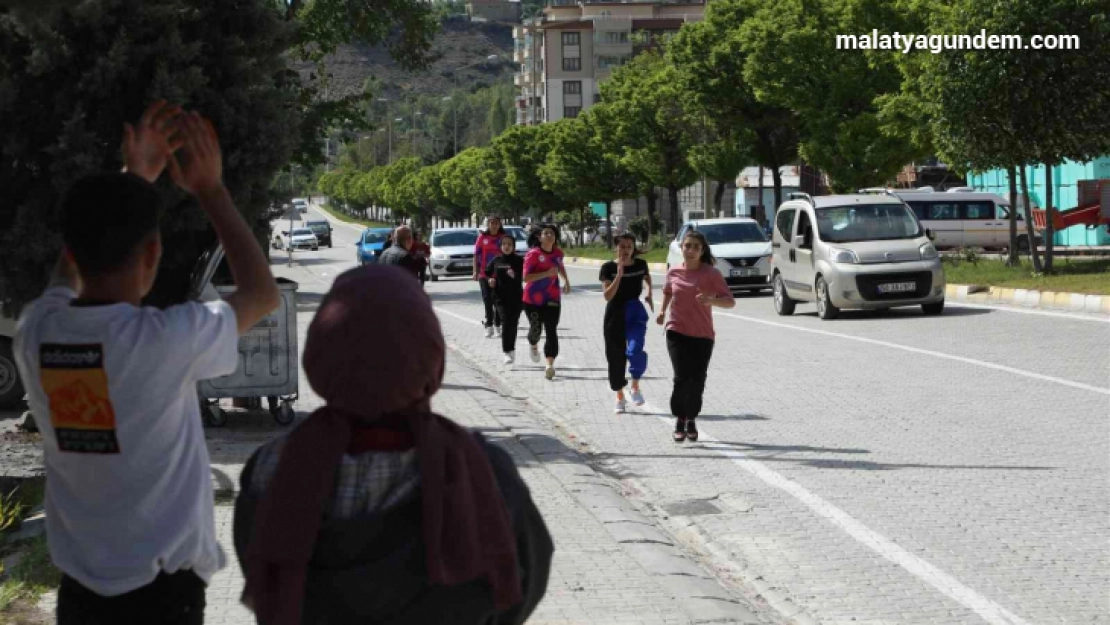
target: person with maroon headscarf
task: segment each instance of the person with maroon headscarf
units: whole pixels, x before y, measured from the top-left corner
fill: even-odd
[[[546,591],[553,549],[551,537],[508,453],[430,409],[430,399],[441,386],[446,348],[439,323],[423,290],[408,272],[395,267],[370,265],[339,276],[310,325],[303,358],[306,377],[325,403],[293,431],[259,448],[244,468],[234,522],[234,542],[247,581],[243,599],[261,625],[288,625],[305,623],[520,624],[530,616]],[[388,360],[374,357],[383,351],[392,355]]]

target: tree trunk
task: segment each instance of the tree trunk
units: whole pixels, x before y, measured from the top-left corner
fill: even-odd
[[[726,183],[723,181],[717,181],[717,187],[714,193],[715,215],[718,218],[722,217],[722,200],[726,187]]]
[[[772,171],[774,190],[774,205],[771,211],[765,211],[765,217],[768,223],[761,225],[766,225],[772,223],[774,218],[774,214],[777,209],[782,203],[782,179],[780,166],[776,163]]]
[[[1016,169],[1012,166],[1007,169],[1007,173],[1009,182],[1009,198],[1010,202],[1009,221],[1009,251],[1007,263],[1010,266],[1018,266],[1020,262],[1017,248],[1018,222],[1017,217],[1018,201],[1016,173]]]
[[[654,187],[650,187],[646,196],[647,200],[648,236],[645,244],[650,246],[654,233],[653,222],[657,204],[657,194]]]
[[[756,205],[757,206],[761,207],[763,203],[764,190],[763,175],[763,167],[761,164],[758,169],[758,197]],[[751,210],[751,216],[756,216],[762,213],[761,209],[757,209],[754,205]]]
[[[1038,248],[1037,248],[1034,228],[1031,203],[1029,193],[1027,176],[1024,163],[1019,170],[1019,174],[1021,190],[1024,203],[1027,213],[1025,217],[1028,242],[1033,264],[1034,272],[1038,274],[1043,272]]]
[[[608,228],[606,236],[606,246],[608,249],[612,249],[612,241],[613,237],[612,226],[612,222],[611,205],[612,201],[607,199],[605,202],[606,228]]]
[[[1053,220],[1055,210],[1053,204],[1053,186],[1052,165],[1046,163],[1045,168],[1045,182],[1046,188],[1045,192],[1046,214],[1045,241],[1046,247],[1044,261],[1044,269],[1046,273],[1052,272],[1053,268],[1054,244],[1054,238],[1055,230]]]
[[[678,199],[678,188],[673,186],[667,187],[668,195],[668,199],[670,203],[671,223],[675,233],[677,233],[679,222]]]

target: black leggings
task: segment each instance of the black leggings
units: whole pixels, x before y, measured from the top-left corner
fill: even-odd
[[[514,352],[518,334],[519,320],[522,310],[521,305],[518,301],[517,303],[507,305],[503,303],[497,303],[497,310],[502,326],[502,348],[504,353]]]
[[[674,371],[674,387],[670,402],[672,414],[677,417],[694,418],[700,414],[708,368],[714,345],[713,339],[692,337],[672,331],[667,331],[667,347]]]
[[[58,593],[57,625],[106,625],[152,623],[171,625],[202,625],[204,621],[206,583],[191,570],[183,570],[173,574],[161,573],[149,584],[122,595],[106,597],[97,594],[68,576],[63,575]]]
[[[485,318],[483,324],[486,328],[497,326],[501,326],[501,320],[497,309],[495,305],[495,295],[493,287],[490,287],[487,279],[483,278],[479,280],[485,312]]]
[[[527,314],[530,326],[528,337],[528,342],[533,346],[538,345],[542,331],[545,336],[544,353],[545,357],[555,359],[559,353],[559,346],[557,329],[560,318],[561,307],[559,302],[549,302],[543,306],[525,305],[524,309]]]

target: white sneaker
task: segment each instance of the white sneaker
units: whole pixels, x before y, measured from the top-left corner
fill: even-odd
[[[615,414],[621,414],[625,413],[626,409],[626,402],[622,397],[616,400],[614,411]]]
[[[488,338],[492,338],[494,335],[494,328],[492,327],[486,327],[485,330],[485,337]]]
[[[508,352],[504,354],[504,364],[509,365],[513,364],[515,361],[515,352]]]
[[[530,356],[533,363],[540,363],[541,359],[539,351],[538,346],[531,346],[530,351]]]
[[[644,398],[640,389],[635,388],[631,390],[631,398],[634,405],[639,406],[644,406],[645,402]]]
[[[548,364],[545,371],[545,376],[547,380],[552,380],[555,376],[556,372],[553,364]]]
[[[502,329],[500,326],[496,326],[495,329],[495,334],[498,338],[502,336]]]

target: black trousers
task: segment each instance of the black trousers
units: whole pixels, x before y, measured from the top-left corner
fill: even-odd
[[[501,322],[502,332],[502,348],[504,353],[514,352],[518,333],[519,321],[522,310],[522,303],[519,301],[506,304],[502,302],[497,302],[497,313]]]
[[[553,301],[541,306],[525,305],[524,309],[528,316],[530,327],[528,335],[528,342],[533,346],[538,345],[541,333],[545,336],[544,355],[548,358],[556,358],[559,353],[559,346],[557,330],[561,312],[561,304]]]
[[[485,311],[484,327],[488,328],[501,325],[501,321],[495,305],[495,295],[493,287],[490,287],[488,280],[483,278],[479,280],[480,287]]]
[[[674,386],[670,402],[672,414],[677,417],[694,418],[700,414],[708,368],[714,345],[713,339],[692,337],[672,331],[667,331],[667,347],[674,371]]]
[[[59,590],[56,621],[58,625],[135,625],[155,623],[167,625],[202,625],[204,621],[206,583],[190,569],[170,574],[160,573],[150,584],[119,596],[105,597],[95,593],[68,576],[63,575]]]

